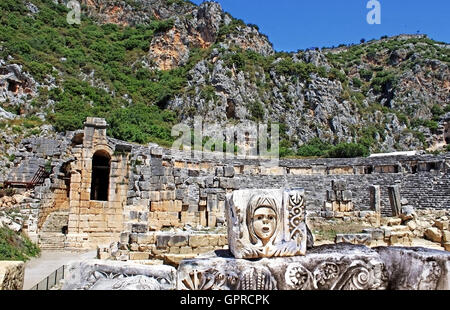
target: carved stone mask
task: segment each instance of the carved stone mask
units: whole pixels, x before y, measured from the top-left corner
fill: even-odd
[[[274,234],[276,229],[277,223],[277,216],[275,212],[272,208],[263,206],[257,209],[254,213],[253,218],[253,227],[255,235],[263,242],[263,245],[266,245]]]
[[[247,210],[247,224],[251,241],[254,244],[258,243],[258,241],[261,241],[263,245],[266,245],[274,235],[276,233],[278,221],[278,216],[276,203],[274,199],[270,197],[262,195],[258,195],[251,198]]]

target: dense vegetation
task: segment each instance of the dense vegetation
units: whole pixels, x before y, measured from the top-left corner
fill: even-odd
[[[99,25],[84,17],[80,25],[68,25],[66,18],[68,9],[49,0],[34,1],[41,11],[33,16],[24,15],[28,11],[20,1],[6,0],[0,3],[0,9],[9,13],[2,15],[0,21],[0,41],[4,42],[4,48],[0,53],[0,57],[6,59],[9,54],[14,57],[13,63],[21,64],[38,82],[42,82],[48,74],[58,76],[57,71],[63,74],[55,82],[58,87],[48,91],[41,89],[40,96],[32,103],[37,110],[45,105],[49,99],[55,102],[54,110],[47,111],[49,120],[58,131],[80,129],[87,115],[105,117],[109,123],[120,126],[112,126],[109,133],[116,138],[142,143],[153,141],[165,144],[171,143],[170,130],[175,120],[174,113],[161,108],[172,95],[183,87],[186,81],[186,68],[181,68],[165,72],[146,69],[139,60],[148,52],[150,41],[154,34],[172,27],[172,20],[153,21],[148,25],[133,27],[121,27],[111,24]],[[95,76],[95,86],[83,80],[90,74]],[[104,89],[110,89],[114,95]]]
[[[66,20],[69,9],[50,0],[32,0],[40,11],[32,15],[21,0],[1,0],[0,10],[7,13],[0,16],[0,58],[14,57],[10,62],[20,64],[37,82],[55,85],[49,90],[43,87],[39,91],[39,96],[32,101],[34,111],[45,111],[49,122],[59,131],[81,129],[87,116],[104,117],[110,125],[108,134],[119,139],[144,144],[152,141],[167,146],[172,145],[171,128],[178,120],[177,115],[166,108],[169,101],[176,96],[195,96],[197,91],[194,86],[188,86],[189,71],[202,59],[211,60],[211,51],[217,48],[229,75],[234,71],[243,71],[247,80],[257,86],[260,100],[247,103],[251,120],[260,121],[268,119],[266,111],[270,103],[263,94],[271,93],[274,86],[272,75],[282,76],[290,83],[300,81],[307,86],[315,76],[340,81],[343,89],[340,102],[348,101],[363,118],[377,111],[396,115],[398,120],[426,146],[424,134],[418,129],[425,127],[436,133],[439,118],[450,110],[450,104],[443,106],[436,104],[431,108],[432,119],[422,119],[414,116],[414,111],[393,109],[390,102],[401,72],[406,68],[412,68],[420,62],[408,53],[407,60],[398,68],[393,68],[386,57],[380,57],[380,51],[391,52],[410,44],[425,57],[436,59],[446,63],[450,63],[450,51],[431,40],[414,38],[402,41],[384,40],[351,46],[338,53],[324,51],[331,68],[300,61],[294,61],[293,54],[281,52],[266,56],[231,45],[225,49],[219,42],[245,25],[242,20],[234,19],[227,26],[223,25],[219,31],[217,43],[206,49],[192,49],[186,65],[167,71],[154,70],[152,63],[146,64],[151,40],[157,34],[171,28],[174,24],[173,20],[151,20],[147,24],[130,27],[111,24],[100,25],[83,15],[80,25],[69,25]],[[365,156],[371,151],[376,151],[377,137],[384,137],[386,133],[383,124],[372,124],[353,128],[354,143],[340,143],[331,137],[327,142],[314,139],[301,146],[287,134],[287,126],[280,120],[281,138],[281,156],[301,156],[342,157]],[[39,119],[31,117],[20,122],[2,122],[0,127],[27,134],[38,134]],[[216,101],[218,97],[214,86],[204,85],[200,92],[200,98]],[[280,86],[286,111],[294,107],[287,87]],[[379,103],[366,104],[365,99],[372,93],[379,97]],[[19,113],[22,107],[10,107],[6,104],[3,108],[14,113]],[[185,0],[167,0],[168,4],[183,4]],[[193,107],[189,114],[195,115],[199,112]],[[296,58],[300,59],[305,51],[299,51]],[[55,81],[48,82],[49,75],[55,77]],[[126,0],[129,4],[138,5],[132,0]],[[26,113],[33,115],[33,110]]]
[[[0,230],[0,260],[9,261],[26,261],[33,257],[37,257],[40,253],[40,249],[34,244],[23,234],[18,234],[11,230],[3,226]]]

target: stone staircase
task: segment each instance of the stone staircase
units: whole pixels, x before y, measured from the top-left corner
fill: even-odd
[[[67,228],[68,223],[69,211],[60,211],[51,213],[46,220],[39,234],[39,245],[41,249],[46,250],[59,250],[64,249],[64,245],[66,240],[66,236],[64,233]]]
[[[50,232],[39,233],[39,246],[41,250],[60,250],[64,249],[64,245],[66,240],[66,235],[62,233]]]

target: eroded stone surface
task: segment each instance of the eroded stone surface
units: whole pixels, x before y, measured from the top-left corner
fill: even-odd
[[[375,249],[380,255],[385,264],[389,279],[389,284],[388,289],[393,290],[450,290],[450,253],[443,251],[420,248],[380,247]]]
[[[305,204],[304,189],[285,190],[281,189],[268,189],[266,190],[238,190],[227,196],[227,214],[229,247],[235,258],[287,257],[306,254],[307,236],[307,230],[305,222]]]
[[[158,266],[137,264],[112,261],[89,260],[81,262],[74,262],[69,267],[69,274],[66,278],[64,283],[63,290],[170,290],[175,289],[176,269],[172,267],[162,265]]]
[[[24,282],[24,262],[12,261],[0,261],[0,290],[22,290]]]
[[[378,290],[387,288],[387,275],[379,255],[374,251],[364,246],[357,246],[345,244],[321,246],[313,249],[305,256],[300,256],[285,258],[266,258],[256,261],[252,261],[227,257],[215,257],[182,261],[178,271],[177,288],[181,290]]]

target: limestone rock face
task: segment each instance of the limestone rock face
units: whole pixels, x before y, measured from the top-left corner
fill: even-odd
[[[0,290],[22,290],[24,281],[24,270],[25,270],[23,262],[7,261],[0,261]]]
[[[168,266],[158,266],[135,264],[126,262],[91,260],[80,262],[74,262],[69,267],[69,274],[66,279],[62,290],[171,290],[175,288],[175,284],[176,272],[175,268]]]
[[[385,264],[389,279],[389,284],[388,289],[393,290],[450,290],[450,253],[442,251],[421,248],[381,247],[374,249],[379,253],[381,258]]]
[[[304,189],[298,189],[286,190],[269,189],[265,190],[239,190],[227,196],[227,214],[229,247],[235,258],[287,257],[306,254],[307,236],[307,228],[305,222],[305,204]]]
[[[223,257],[188,260],[182,262],[178,270],[177,289],[184,290],[372,290],[385,289],[387,285],[387,278],[383,263],[376,252],[363,246],[354,246],[345,244],[317,247],[306,255],[288,258],[267,258],[257,261],[253,261]]]

